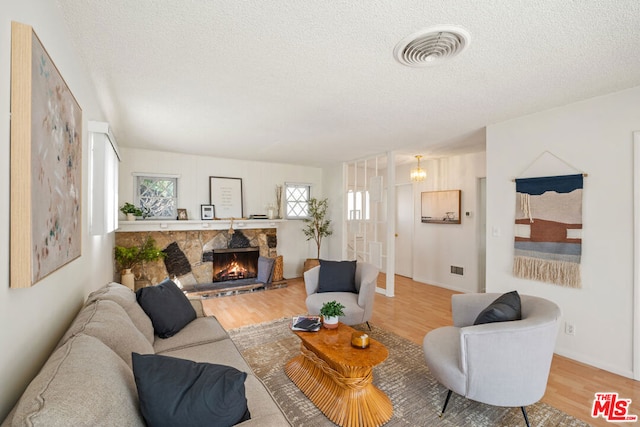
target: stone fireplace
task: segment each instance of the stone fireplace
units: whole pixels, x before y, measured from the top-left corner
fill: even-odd
[[[166,255],[164,260],[145,263],[145,265],[136,267],[133,271],[137,280],[136,287],[159,283],[166,278],[177,278],[183,286],[192,285],[207,284],[218,281],[246,278],[255,278],[257,274],[257,261],[259,256],[275,258],[277,254],[277,237],[275,228],[256,228],[235,230],[231,229],[225,230],[152,231],[139,231],[117,232],[115,240],[117,246],[129,247],[140,244],[150,235]],[[242,271],[235,267],[221,264],[239,260],[243,262]],[[120,281],[120,271],[114,271],[114,281]]]

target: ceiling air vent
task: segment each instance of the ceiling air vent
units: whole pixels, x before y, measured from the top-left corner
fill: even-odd
[[[444,27],[436,27],[423,30],[405,38],[397,44],[394,50],[394,56],[401,64],[413,67],[424,67],[441,63],[450,59],[461,53],[469,45],[470,39],[470,34],[465,30],[457,27],[448,26]]]

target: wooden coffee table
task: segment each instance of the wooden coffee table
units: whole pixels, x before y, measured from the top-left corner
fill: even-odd
[[[392,403],[384,393],[372,384],[372,368],[388,358],[388,349],[380,342],[370,339],[370,346],[365,349],[351,347],[351,334],[356,330],[341,323],[336,329],[321,328],[318,332],[294,332],[301,340],[301,354],[290,360],[285,367],[285,372],[307,397],[332,421],[340,426],[380,426],[388,422],[393,413]]]

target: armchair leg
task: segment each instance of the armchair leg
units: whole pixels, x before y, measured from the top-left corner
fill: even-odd
[[[452,390],[448,390],[448,391],[443,407],[440,415],[438,416],[441,417],[442,417],[445,411],[449,401],[452,394]]]
[[[366,323],[370,331],[372,331],[372,329],[368,321]]]
[[[526,410],[524,406],[521,406],[521,408],[525,421],[527,427],[531,427],[530,426]]]

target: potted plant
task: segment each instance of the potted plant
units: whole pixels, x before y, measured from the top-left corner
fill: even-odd
[[[114,257],[119,270],[121,271],[121,283],[134,290],[135,286],[135,276],[132,271],[133,268],[147,261],[153,261],[164,258],[167,255],[155,245],[155,241],[151,236],[147,236],[144,242],[139,246],[127,247],[119,246],[115,246],[114,251]]]
[[[320,252],[321,244],[324,237],[330,236],[333,232],[331,228],[331,220],[326,219],[328,207],[328,199],[319,200],[315,198],[310,198],[308,206],[308,217],[303,220],[306,225],[303,229],[307,241],[314,239],[317,247],[317,259],[308,259],[305,263],[305,271],[319,264]]]
[[[143,213],[142,209],[138,208],[132,204],[128,202],[126,202],[120,209],[120,211],[126,215],[127,219],[127,221],[133,221],[137,218],[134,218],[138,216],[143,216]]]
[[[338,324],[339,316],[344,316],[344,311],[345,306],[338,302],[334,300],[324,303],[320,310],[320,313],[323,317],[323,324],[325,327],[330,329],[337,328]]]

